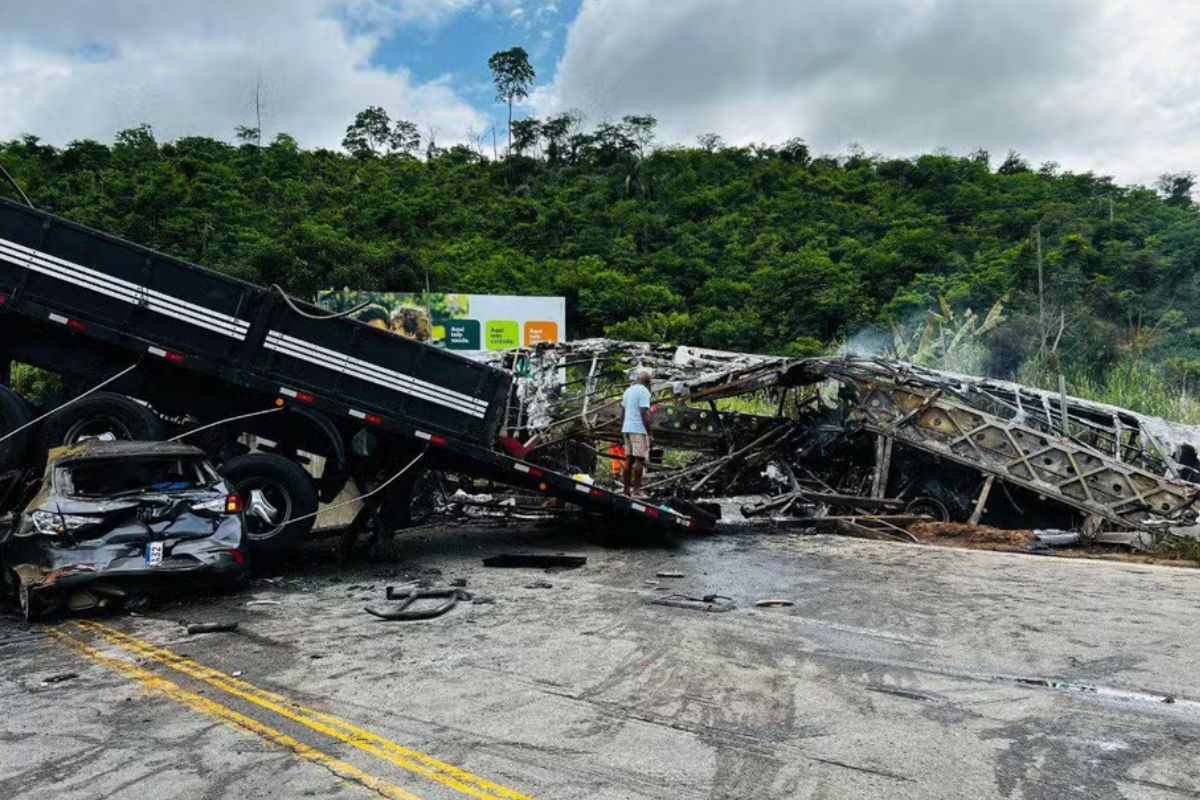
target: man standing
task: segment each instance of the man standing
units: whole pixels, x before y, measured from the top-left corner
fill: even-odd
[[[624,393],[622,400],[623,416],[622,430],[626,457],[626,465],[624,473],[624,493],[629,496],[642,496],[641,489],[644,465],[649,456],[651,441],[650,433],[651,419],[650,413],[651,397],[649,389],[652,378],[652,372],[646,368],[639,368],[635,381]]]

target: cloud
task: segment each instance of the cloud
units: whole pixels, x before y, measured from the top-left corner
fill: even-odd
[[[446,79],[419,82],[405,69],[389,70],[372,65],[370,59],[382,36],[400,24],[433,24],[457,12],[472,0],[186,0],[122,0],[100,4],[86,0],[59,0],[41,3],[6,3],[0,35],[0,138],[30,132],[56,145],[84,137],[109,141],[117,130],[148,121],[163,140],[189,134],[231,138],[235,126],[255,124],[250,94],[261,75],[265,135],[287,131],[307,146],[338,147],[347,124],[357,111],[371,104],[384,106],[393,116],[436,127],[440,142],[462,140],[470,127],[482,127],[484,116],[462,99]]]
[[[1200,5],[1188,0],[890,0],[810,0],[803,2],[700,0],[586,0],[570,29],[553,84],[533,98],[539,113],[577,107],[594,120],[648,112],[658,116],[664,139],[690,143],[697,134],[713,130],[732,142],[779,141],[799,135],[820,151],[842,151],[851,141],[888,154],[906,155],[942,147],[963,153],[982,146],[1000,157],[1012,147],[1034,160],[1057,160],[1070,169],[1112,173],[1126,181],[1149,181],[1159,172],[1196,166],[1200,126]]]

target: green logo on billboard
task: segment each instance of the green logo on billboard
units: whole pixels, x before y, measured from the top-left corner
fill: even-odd
[[[476,320],[451,320],[445,324],[446,336],[445,340],[447,348],[453,350],[471,350],[476,351],[481,349],[480,323]]]
[[[489,320],[486,324],[486,349],[491,350],[502,350],[515,348],[520,346],[518,321],[508,320]]]

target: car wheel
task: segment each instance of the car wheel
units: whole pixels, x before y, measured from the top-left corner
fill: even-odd
[[[74,444],[87,439],[152,441],[162,439],[164,434],[162,422],[149,408],[126,396],[114,393],[98,392],[57,411],[43,424],[39,442],[47,451],[55,447]]]
[[[14,391],[6,386],[0,385],[0,438],[28,423],[32,417],[28,404]],[[0,471],[21,466],[31,440],[32,431],[27,429],[0,443]]]
[[[312,478],[296,462],[278,455],[263,453],[252,453],[232,458],[220,466],[219,472],[232,486],[244,503],[245,545],[252,558],[269,561],[281,559],[295,552],[316,522],[314,515],[318,508],[318,493]]]

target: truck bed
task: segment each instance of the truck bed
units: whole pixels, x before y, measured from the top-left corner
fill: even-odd
[[[416,342],[347,318],[312,319],[325,313],[308,304],[291,305],[277,292],[256,286],[43,212],[0,198],[0,354],[47,369],[61,369],[53,354],[81,348],[104,355],[109,363],[152,362],[154,371],[183,371],[222,383],[232,397],[257,396],[264,407],[275,401],[312,407],[337,420],[440,450],[458,469],[538,491],[596,510],[682,527],[706,527],[712,521],[628,498],[497,452],[494,448],[512,378],[505,372],[430,345]]]

